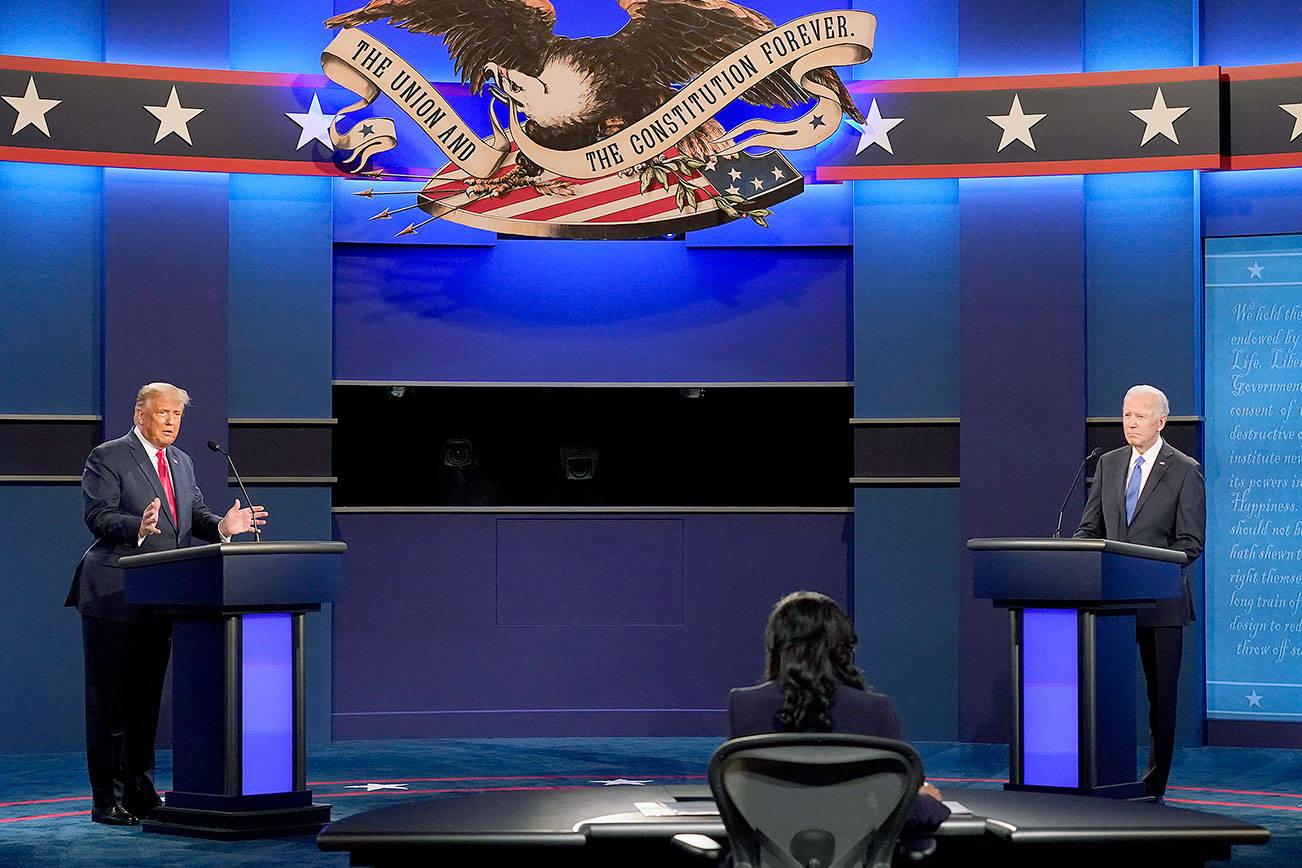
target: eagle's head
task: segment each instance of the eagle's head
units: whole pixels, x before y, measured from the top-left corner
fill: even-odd
[[[548,58],[537,76],[491,63],[485,66],[486,75],[495,83],[495,90],[538,126],[551,129],[590,124],[605,108],[596,76],[573,58],[564,54],[554,54]]]

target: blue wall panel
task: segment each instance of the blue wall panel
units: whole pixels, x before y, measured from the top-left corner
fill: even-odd
[[[878,18],[874,54],[870,62],[854,67],[850,77],[857,79],[942,78],[958,75],[958,0],[934,0],[924,3],[908,0],[854,0],[852,8],[870,12]]]
[[[679,242],[501,241],[493,248],[339,247],[335,259],[335,377],[343,380],[428,381],[589,381],[732,382],[847,381],[848,375],[850,253],[838,249],[688,250]]]
[[[952,740],[958,738],[960,634],[957,582],[961,571],[960,502],[958,488],[866,488],[856,492],[854,555],[855,571],[854,616],[859,642],[857,662],[872,684],[894,697],[908,739]]]
[[[338,515],[339,536],[348,543],[342,600],[335,605],[335,738],[530,735],[724,735],[723,711],[729,688],[763,681],[763,628],[772,605],[785,593],[802,588],[825,592],[845,604],[849,578],[849,515],[735,515],[561,516],[554,544],[582,545],[581,525],[590,523],[594,541],[622,532],[646,542],[637,526],[641,519],[681,523],[681,618],[677,623],[611,624],[609,601],[594,601],[594,608],[577,607],[564,624],[511,625],[502,617],[501,594],[521,581],[519,561],[497,559],[500,521],[514,534],[523,521],[543,526],[534,535],[548,536],[549,517],[482,514],[400,515]],[[590,575],[622,568],[622,584],[659,576],[659,565],[631,574],[621,558],[595,557],[586,567]]]
[[[1215,64],[1225,67],[1299,62],[1299,49],[1302,45],[1302,3],[1297,0],[1204,0],[1201,4],[1202,42],[1200,63]]]
[[[1302,168],[1203,173],[1200,177],[1203,227],[1201,232],[1205,237],[1266,234],[1290,234],[1302,232]]]
[[[6,628],[0,635],[0,753],[77,750],[84,744],[81,625],[76,609],[62,608],[78,558],[92,540],[81,519],[82,512],[80,488],[66,485],[0,485],[0,594],[6,602]],[[40,532],[32,531],[30,518],[40,516]]]
[[[230,306],[229,317],[230,353],[230,417],[295,418],[328,418],[331,413],[330,377],[332,368],[331,266],[331,183],[330,179],[243,175],[230,176]]]
[[[1167,392],[1174,415],[1199,415],[1202,407],[1197,351],[1201,320],[1197,277],[1201,252],[1196,232],[1198,209],[1196,173],[1174,172],[1085,176],[1088,367],[1088,416],[1119,416],[1123,392],[1136,383],[1149,383]]]
[[[970,76],[1069,73],[1082,71],[1083,20],[1081,0],[970,0],[958,4],[958,76]]]
[[[1193,66],[1198,65],[1198,0],[1149,0],[1143,3],[1119,2],[1115,0],[1086,0],[1083,4],[1084,48],[1084,71],[1103,71]]]
[[[0,54],[85,61],[103,61],[103,43],[102,0],[45,0],[39,3],[5,3],[0,18]]]
[[[101,202],[101,169],[0,162],[0,224],[7,228],[0,235],[0,379],[0,413],[95,414],[99,412],[101,268],[102,255]]]
[[[950,417],[958,415],[958,245],[959,235],[958,182],[953,180],[928,181],[868,181],[855,183],[855,256],[854,329],[855,415],[859,417]]]

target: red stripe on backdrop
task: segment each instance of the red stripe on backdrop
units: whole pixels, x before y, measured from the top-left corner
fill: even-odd
[[[336,87],[324,74],[290,74],[248,71],[178,68],[0,55],[0,68],[24,71],[135,79],[310,88]]]
[[[847,89],[854,94],[946,92],[1100,86],[1191,81],[1219,78],[1221,70],[1219,66],[1203,66],[1162,69],[1088,73],[977,77],[941,79],[862,80],[846,82]]]

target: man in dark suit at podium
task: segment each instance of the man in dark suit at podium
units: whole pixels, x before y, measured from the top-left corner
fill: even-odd
[[[132,431],[95,448],[86,460],[82,480],[85,522],[96,538],[78,565],[65,605],[77,607],[82,616],[85,669],[85,711],[88,770],[93,794],[92,820],[110,825],[129,826],[153,812],[161,803],[153,784],[154,747],[162,690],[171,649],[171,623],[126,603],[120,556],[188,547],[195,537],[211,542],[224,541],[263,524],[266,512],[259,506],[241,508],[238,498],[224,516],[215,515],[204,503],[189,456],[173,445],[189,395],[168,383],[151,383],[138,390]]]
[[[1103,538],[1182,551],[1189,558],[1182,572],[1182,596],[1138,611],[1136,634],[1147,685],[1151,744],[1148,765],[1143,777],[1146,794],[1160,800],[1165,792],[1174,750],[1178,681],[1182,652],[1182,629],[1195,618],[1188,566],[1203,552],[1205,533],[1205,486],[1199,463],[1167,444],[1160,436],[1169,412],[1169,402],[1162,391],[1147,385],[1133,386],[1123,400],[1123,430],[1128,445],[1101,455],[1075,538]]]

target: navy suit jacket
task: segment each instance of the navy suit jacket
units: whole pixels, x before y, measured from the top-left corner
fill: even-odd
[[[1142,626],[1182,626],[1191,623],[1195,614],[1188,566],[1203,552],[1205,536],[1205,486],[1199,463],[1163,441],[1155,463],[1139,496],[1131,522],[1127,523],[1125,516],[1125,490],[1132,447],[1128,445],[1104,454],[1099,460],[1080,524],[1074,534],[1076,538],[1108,539],[1183,551],[1190,558],[1182,571],[1182,598],[1160,601],[1153,607],[1140,610],[1135,621]]]
[[[79,563],[64,605],[77,607],[83,615],[119,621],[139,621],[146,613],[126,603],[124,592],[124,571],[117,562],[123,556],[175,549],[192,545],[195,537],[214,543],[221,539],[217,528],[221,518],[208,508],[196,483],[192,462],[188,455],[174,446],[166,448],[178,516],[174,521],[155,464],[154,456],[146,451],[134,431],[96,447],[87,458],[82,477],[84,521],[96,538]],[[137,546],[141,516],[155,497],[161,502],[157,526],[161,533],[147,535],[141,545]]]

